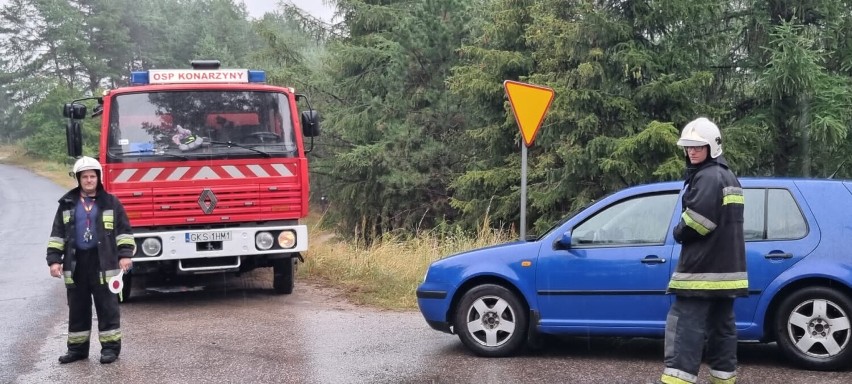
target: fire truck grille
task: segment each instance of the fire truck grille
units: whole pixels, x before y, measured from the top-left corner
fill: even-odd
[[[173,224],[180,222],[186,224],[278,219],[298,216],[302,209],[301,191],[297,185],[289,186],[228,186],[204,188],[178,188],[163,190],[155,190],[151,196],[128,193],[119,195],[132,221],[141,219],[147,221],[161,222],[167,221]]]

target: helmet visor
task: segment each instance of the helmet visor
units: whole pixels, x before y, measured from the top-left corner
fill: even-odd
[[[677,141],[677,145],[681,147],[698,147],[702,146],[709,145],[706,141],[686,138],[682,138]]]

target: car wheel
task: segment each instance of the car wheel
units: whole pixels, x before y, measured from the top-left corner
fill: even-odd
[[[295,269],[293,264],[294,262],[293,258],[282,258],[273,260],[273,288],[276,294],[291,294],[294,287],[294,283]]]
[[[524,345],[528,329],[528,315],[516,294],[502,286],[490,284],[477,286],[466,292],[459,303],[455,313],[454,320],[456,331],[462,343],[477,355],[491,357],[499,357],[511,355]]]
[[[776,322],[777,342],[782,351],[788,359],[807,369],[818,370],[833,370],[841,368],[852,362],[852,331],[850,327],[850,316],[852,316],[852,303],[849,298],[836,290],[824,287],[811,287],[796,292],[784,300],[780,306]]]

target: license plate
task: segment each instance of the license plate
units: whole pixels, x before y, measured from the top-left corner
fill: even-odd
[[[188,243],[206,242],[221,241],[228,241],[232,240],[232,236],[231,232],[227,231],[214,231],[210,232],[190,233],[185,233],[185,241]]]

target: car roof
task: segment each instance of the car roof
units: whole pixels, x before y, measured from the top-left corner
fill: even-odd
[[[850,183],[850,180],[815,178],[772,177],[739,177],[738,179],[743,187],[749,188],[758,187],[789,187],[793,185],[800,185],[805,184],[809,185],[818,184],[845,183]],[[637,185],[623,189],[622,191],[629,190],[633,192],[643,193],[647,193],[663,191],[678,190],[683,188],[684,183],[683,179],[678,181],[671,181],[650,183]]]

